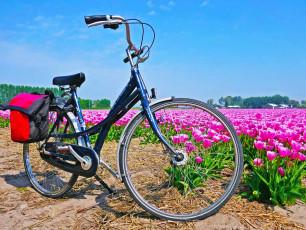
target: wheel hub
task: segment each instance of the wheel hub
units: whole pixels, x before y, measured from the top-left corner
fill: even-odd
[[[177,150],[176,152],[176,156],[174,156],[172,160],[175,165],[180,166],[185,165],[187,163],[188,159],[188,155],[185,151],[181,150]]]

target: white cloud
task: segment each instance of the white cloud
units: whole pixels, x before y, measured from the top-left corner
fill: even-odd
[[[42,16],[38,16],[34,18],[34,21],[40,21],[44,19],[44,17]]]
[[[148,1],[147,4],[149,7],[154,7],[153,3],[151,2],[153,1]]]
[[[149,11],[149,15],[155,15],[156,14],[154,10],[150,12]]]
[[[77,37],[80,39],[87,39],[88,37],[88,35],[83,34],[82,36],[82,34]]]
[[[87,78],[85,83],[79,91],[79,97],[96,99],[101,98],[108,98],[113,102],[124,86],[129,77],[129,73],[123,64],[114,63],[109,57],[110,55],[115,56],[119,61],[123,58],[118,54],[122,47],[122,43],[126,43],[125,39],[119,39],[101,51],[79,51],[75,53],[64,54],[58,51],[53,52],[49,50],[44,46],[39,47],[23,43],[9,42],[0,40],[0,48],[1,52],[0,59],[0,73],[0,83],[4,83],[22,85],[43,86],[48,87],[52,86],[52,77],[59,76],[68,75],[80,72],[84,72]],[[112,76],[108,78],[98,76]],[[125,81],[122,76],[126,76]]]
[[[170,1],[168,5],[170,6],[174,6],[176,4],[172,1]]]
[[[202,7],[207,5],[208,3],[208,1],[203,1],[200,6],[202,6]]]
[[[55,37],[59,37],[63,35],[64,35],[65,31],[64,30],[60,30],[62,31],[59,31],[55,33],[54,33],[51,35]]]
[[[167,6],[163,5],[158,6],[161,8],[159,9],[166,10],[170,10],[171,8]]]
[[[162,5],[158,6],[161,8],[159,9],[166,10],[171,10],[171,7],[175,5],[175,2],[174,1],[170,1],[167,5]]]

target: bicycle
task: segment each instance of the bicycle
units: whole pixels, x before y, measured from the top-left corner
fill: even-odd
[[[104,120],[94,126],[87,129],[77,97],[77,89],[85,80],[85,75],[81,73],[69,76],[55,77],[52,82],[66,92],[61,97],[57,97],[51,105],[49,118],[52,125],[48,137],[43,141],[32,144],[24,144],[23,151],[23,156],[26,173],[35,190],[45,196],[55,198],[62,196],[71,189],[79,176],[90,177],[95,176],[109,192],[113,192],[96,173],[99,163],[103,165],[117,179],[124,184],[131,196],[143,209],[160,218],[177,221],[184,221],[204,218],[214,214],[229,200],[234,193],[239,183],[243,168],[243,153],[239,138],[234,128],[225,116],[213,107],[195,99],[170,97],[151,103],[151,99],[156,99],[156,90],[152,88],[150,97],[139,71],[139,64],[145,61],[148,57],[155,38],[154,30],[150,25],[137,20],[137,24],[150,26],[154,34],[153,40],[150,46],[142,46],[142,41],[139,49],[131,42],[129,26],[133,20],[126,20],[120,16],[99,15],[85,17],[85,21],[88,27],[102,25],[106,28],[117,29],[121,23],[125,25],[128,45],[126,50],[127,58],[123,62],[129,62],[131,69],[131,78]],[[117,171],[113,169],[99,156],[108,133],[114,123],[123,117],[140,100],[142,109],[128,122],[118,142],[117,155]],[[93,148],[89,137],[94,134],[99,134]],[[137,58],[135,65],[132,58]]]

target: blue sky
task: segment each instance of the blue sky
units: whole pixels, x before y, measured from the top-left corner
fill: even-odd
[[[139,67],[148,88],[158,87],[158,98],[171,96],[195,98],[206,101],[211,97],[217,102],[220,97],[229,95],[246,97],[255,96],[271,96],[277,94],[285,95],[298,100],[306,99],[306,1],[275,1],[244,0],[228,1],[215,0],[199,1],[104,1],[100,0],[82,1],[71,0],[35,1],[10,0],[1,2],[0,38],[0,83],[18,84],[37,86],[51,86],[53,76],[84,72],[87,78],[79,92],[80,98],[109,98],[113,102],[129,79],[130,67],[122,62],[126,47],[124,26],[115,31],[105,30],[101,27],[87,28],[83,16],[88,15],[107,14],[120,15],[127,19],[136,18],[149,23],[156,29],[156,41],[151,51],[150,59]],[[141,33],[139,26],[132,25],[132,40],[138,45]],[[151,41],[152,34],[148,29],[145,35],[146,44]]]

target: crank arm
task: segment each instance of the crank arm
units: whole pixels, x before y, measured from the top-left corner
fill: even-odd
[[[81,164],[82,168],[86,170],[90,168],[92,163],[90,158],[88,156],[86,159],[78,155],[69,144],[68,147],[68,148],[70,152]],[[66,147],[61,147],[64,148]]]

